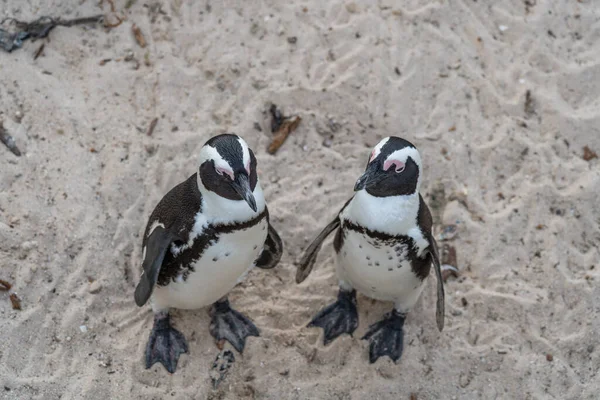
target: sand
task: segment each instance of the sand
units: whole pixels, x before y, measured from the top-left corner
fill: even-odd
[[[0,292],[0,399],[410,399],[558,399],[594,399],[600,388],[600,253],[600,160],[583,158],[584,146],[600,154],[600,6],[596,1],[442,0],[323,2],[148,0],[116,1],[114,14],[108,2],[88,1],[2,0],[0,16],[30,20],[42,15],[72,17],[105,13],[110,22],[126,17],[120,27],[56,27],[37,61],[32,58],[41,41],[25,43],[22,49],[0,55],[0,117],[24,155],[16,157],[0,144],[0,278],[10,281],[22,302],[22,310],[12,310],[7,292]],[[208,310],[174,312],[175,325],[189,338],[190,353],[181,357],[177,372],[170,376],[160,364],[144,370],[143,353],[153,320],[149,307],[137,308],[132,295],[140,273],[141,235],[153,207],[168,190],[195,172],[199,149],[208,138],[223,131],[241,134],[257,154],[260,176],[274,224],[286,244],[282,262],[274,271],[255,270],[231,295],[232,304],[257,322],[263,336],[250,339],[225,381],[214,391],[208,373],[218,351],[208,331]],[[349,197],[373,145],[388,134],[401,136],[417,144],[424,162],[422,194],[435,209],[436,225],[458,224],[458,235],[447,243],[456,247],[461,275],[446,282],[446,327],[441,334],[435,326],[435,280],[433,276],[405,326],[405,354],[396,366],[387,357],[369,366],[367,342],[359,339],[391,306],[359,297],[360,325],[354,337],[345,336],[324,348],[320,331],[303,327],[316,312],[336,297],[331,238],[327,241],[311,276],[301,286],[294,283],[295,265],[305,247]],[[273,101],[288,115],[301,115],[302,123],[274,157],[265,152],[270,139],[268,107]],[[145,36],[147,48],[140,48],[131,32],[134,22]],[[152,136],[145,134],[153,118],[159,118]]]

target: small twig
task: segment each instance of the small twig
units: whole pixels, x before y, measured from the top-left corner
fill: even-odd
[[[158,120],[158,118],[154,118],[151,122],[147,132],[147,136],[151,136],[152,135],[155,128],[157,124]]]
[[[0,279],[0,291],[7,291],[11,289],[12,285],[8,282],[4,280]]]
[[[139,27],[135,24],[133,24],[132,29],[132,31],[137,42],[140,46],[140,47],[145,48],[146,46],[146,42],[144,37]]]
[[[587,145],[583,147],[583,158],[585,161],[589,161],[595,158],[599,158],[598,157],[597,153],[592,150],[587,146]]]
[[[12,304],[12,308],[15,310],[21,310],[21,302],[17,295],[14,293],[12,293],[9,297]]]
[[[3,125],[3,121],[0,121],[0,141],[7,146],[7,147],[11,152],[17,156],[21,156],[21,153],[16,144],[12,136],[8,134]]]
[[[64,26],[68,27],[81,24],[86,24],[97,23],[101,22],[104,18],[104,16],[102,15],[94,15],[96,16],[77,18],[73,19],[65,20],[58,19],[56,22],[56,25]]]
[[[267,150],[269,154],[275,154],[277,151],[283,144],[287,138],[298,126],[302,119],[298,116],[294,117],[290,117],[284,120],[279,127],[278,131],[276,132],[274,137]]]
[[[34,55],[33,59],[36,60],[43,52],[45,45],[46,44],[42,43],[37,50]]]

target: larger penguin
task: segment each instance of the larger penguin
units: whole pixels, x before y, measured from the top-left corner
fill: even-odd
[[[370,327],[363,339],[370,340],[369,358],[372,364],[380,357],[387,355],[395,362],[401,357],[403,346],[403,327],[406,314],[416,303],[424,287],[425,280],[433,263],[437,278],[437,325],[441,332],[444,324],[444,292],[437,246],[432,234],[432,220],[430,212],[419,192],[421,177],[421,157],[415,146],[406,140],[396,137],[386,137],[373,148],[364,173],[355,184],[355,195],[346,203],[333,221],[327,225],[307,249],[298,267],[296,280],[299,284],[306,279],[312,269],[323,240],[335,230],[334,248],[336,253],[336,270],[339,283],[338,300],[320,311],[313,319],[309,325],[323,328],[325,345],[344,333],[352,334],[358,325],[358,315],[356,305],[356,289],[369,298],[394,302],[394,309],[380,321]]]
[[[259,331],[247,317],[231,308],[227,298],[228,292],[245,277],[246,273],[254,266],[266,269],[273,268],[281,259],[282,245],[280,237],[269,222],[269,216],[262,190],[257,175],[257,161],[252,151],[241,137],[229,133],[210,138],[201,149],[199,171],[164,195],[150,216],[143,238],[143,271],[134,295],[137,306],[143,306],[150,298],[154,315],[154,324],[146,349],[146,369],[159,361],[171,374],[175,371],[180,354],[189,351],[184,335],[170,325],[169,308],[194,309],[212,305],[210,333],[217,340],[228,340],[239,353],[244,349],[246,336],[259,336]]]

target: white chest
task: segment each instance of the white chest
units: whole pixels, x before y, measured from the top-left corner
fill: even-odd
[[[346,220],[374,231],[381,232],[390,235],[406,235],[413,238],[419,257],[428,246],[428,243],[420,229],[417,222],[420,203],[419,193],[411,195],[405,196],[376,197],[371,195],[364,190],[360,190],[354,197],[340,215],[341,219]]]
[[[421,256],[428,245],[417,223],[419,208],[419,199],[418,192],[414,195],[379,198],[370,195],[363,190],[358,192],[340,216],[343,221],[347,221],[354,225],[366,228],[372,232],[379,232],[381,237],[372,237],[365,232],[344,228],[344,242],[337,257],[337,269],[339,278],[367,296],[378,300],[395,302],[398,309],[404,311],[410,309],[418,298],[423,287],[423,281],[413,271],[411,257]],[[401,239],[392,239],[395,235]]]
[[[241,281],[254,265],[255,261],[262,250],[267,234],[268,219],[263,218],[256,224],[245,229],[220,232],[215,240],[203,251],[202,255],[185,270],[166,286],[155,288],[155,305],[185,309],[193,309],[208,306],[227,294],[235,285]]]
[[[423,282],[413,272],[411,262],[408,257],[410,242],[406,241],[383,241],[372,238],[362,233],[346,229],[344,243],[337,258],[338,272],[341,278],[365,295],[378,300],[400,302],[412,293],[419,290]]]

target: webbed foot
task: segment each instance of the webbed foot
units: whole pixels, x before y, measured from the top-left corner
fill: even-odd
[[[368,331],[362,339],[366,339],[370,341],[369,354],[370,363],[376,362],[378,358],[387,355],[395,362],[400,359],[403,351],[403,327],[405,319],[404,315],[395,310],[386,315],[384,319],[370,326]]]
[[[242,314],[231,308],[227,299],[214,303],[211,312],[212,319],[210,327],[210,333],[217,341],[226,340],[241,354],[244,349],[247,336],[259,336],[259,331],[251,320]]]
[[[188,352],[188,346],[185,338],[182,333],[173,328],[170,323],[170,316],[168,312],[155,313],[154,324],[147,344],[145,356],[147,369],[157,362],[159,362],[171,373],[175,372],[180,354]]]
[[[309,324],[308,327],[321,327],[324,331],[324,345],[328,344],[339,336],[345,333],[352,334],[358,326],[358,315],[356,305],[356,290],[346,291],[340,289],[338,295],[338,299],[335,303],[331,304],[320,311]]]

